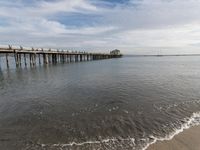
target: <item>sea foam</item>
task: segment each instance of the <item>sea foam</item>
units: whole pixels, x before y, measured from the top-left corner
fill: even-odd
[[[191,127],[195,126],[200,125],[200,112],[196,112],[194,113],[193,113],[191,117],[187,118],[184,119],[185,123],[182,124],[180,128],[174,129],[174,132],[173,132],[169,134],[164,137],[160,138],[158,138],[154,136],[150,136],[150,138],[146,140],[150,141],[148,140],[151,139],[152,139],[154,140],[146,144],[146,146],[144,146],[143,150],[145,150],[151,145],[157,142],[158,141],[170,140],[176,135]]]
[[[145,150],[151,145],[158,141],[170,140],[176,135],[193,126],[200,125],[200,112],[195,112],[197,113],[193,113],[190,117],[184,119],[184,123],[178,128],[175,128],[174,131],[164,137],[156,137],[152,135],[151,135],[147,138],[139,140],[145,142],[141,145],[136,145],[135,140],[134,138],[111,138],[99,140],[90,141],[80,142],[81,143],[75,142],[67,143],[49,144],[41,144],[42,147],[49,147],[47,146],[54,147],[58,147],[62,148],[76,146],[81,146],[93,144],[99,144],[114,143],[123,142],[127,141],[127,142],[132,144],[133,149],[140,149]]]

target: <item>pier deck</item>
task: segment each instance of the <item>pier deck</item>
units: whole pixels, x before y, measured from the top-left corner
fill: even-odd
[[[15,47],[8,45],[7,47],[5,46],[0,46],[0,53],[1,55],[5,55],[6,59],[6,63],[9,68],[9,61],[8,56],[12,55],[14,56],[16,67],[21,66],[22,62],[27,66],[27,58],[29,58],[29,62],[30,66],[32,66],[36,65],[36,62],[45,64],[63,62],[73,62],[97,60],[103,59],[118,58],[123,56],[121,54],[117,55],[102,53],[93,53],[72,51],[62,50],[51,49],[35,48],[26,48],[21,46],[19,47]],[[23,57],[23,62],[22,60]]]

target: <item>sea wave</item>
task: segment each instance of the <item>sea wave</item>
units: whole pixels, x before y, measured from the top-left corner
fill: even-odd
[[[113,145],[117,146],[116,145],[121,143],[130,144],[132,149],[138,149],[145,150],[152,144],[153,144],[158,141],[170,140],[176,135],[193,126],[200,125],[200,112],[196,112],[191,115],[191,117],[184,118],[184,122],[179,128],[175,128],[174,131],[164,137],[156,137],[152,135],[149,135],[148,138],[139,139],[141,143],[136,143],[135,138],[130,137],[126,138],[110,138],[99,140],[80,142],[63,143],[53,144],[41,144],[41,147],[46,148],[48,147],[53,148],[61,148],[77,147],[77,146],[79,147],[91,145],[100,145],[104,144],[110,147],[110,149]],[[125,144],[120,144],[123,145]],[[140,145],[137,145],[138,144]],[[94,147],[93,148],[94,150]]]
[[[149,146],[157,142],[157,141],[161,141],[170,140],[176,135],[191,127],[195,126],[200,125],[200,112],[196,112],[194,113],[193,113],[191,117],[187,118],[184,119],[185,123],[182,124],[180,128],[177,128],[173,130],[175,131],[169,134],[164,137],[158,137],[160,138],[153,136],[149,136],[149,138],[145,140],[150,141],[152,141],[147,143],[146,144],[142,150],[146,150]]]
[[[66,148],[75,147],[85,146],[92,145],[101,145],[103,144],[108,145],[112,146],[110,145],[115,145],[117,143],[121,143],[123,142],[128,143],[132,146],[130,147],[135,147],[136,143],[135,145],[135,139],[133,138],[107,138],[109,139],[98,140],[92,141],[88,141],[77,143],[79,142],[74,142],[63,144],[65,143],[61,144],[62,143],[56,144],[41,144],[41,147],[44,148],[60,148],[58,149]]]
[[[96,141],[88,141],[79,143],[75,142],[73,142],[66,144],[52,144],[52,146],[59,146],[63,147],[70,146],[80,146],[88,144],[99,144],[103,143],[114,142],[119,141],[119,139],[113,138],[109,139],[107,139]],[[122,139],[121,137],[120,141],[127,141],[131,140],[134,145],[135,145],[135,139],[134,138],[130,138]],[[45,147],[46,145],[47,144],[42,144],[42,147]]]

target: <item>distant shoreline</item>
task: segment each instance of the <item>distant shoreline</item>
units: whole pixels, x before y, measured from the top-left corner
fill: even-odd
[[[161,55],[125,55],[124,53],[124,56],[131,57],[160,57],[173,56],[200,56],[200,54],[175,54]]]

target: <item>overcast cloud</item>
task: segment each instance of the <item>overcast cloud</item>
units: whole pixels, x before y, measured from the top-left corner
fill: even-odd
[[[115,48],[122,49],[124,53],[137,54],[151,54],[160,52],[168,54],[173,53],[200,53],[200,0],[116,0],[45,0],[32,0],[28,1],[24,0],[0,0],[0,44],[4,45],[8,44],[29,46],[44,47],[79,49],[83,49],[99,51],[106,51]]]

